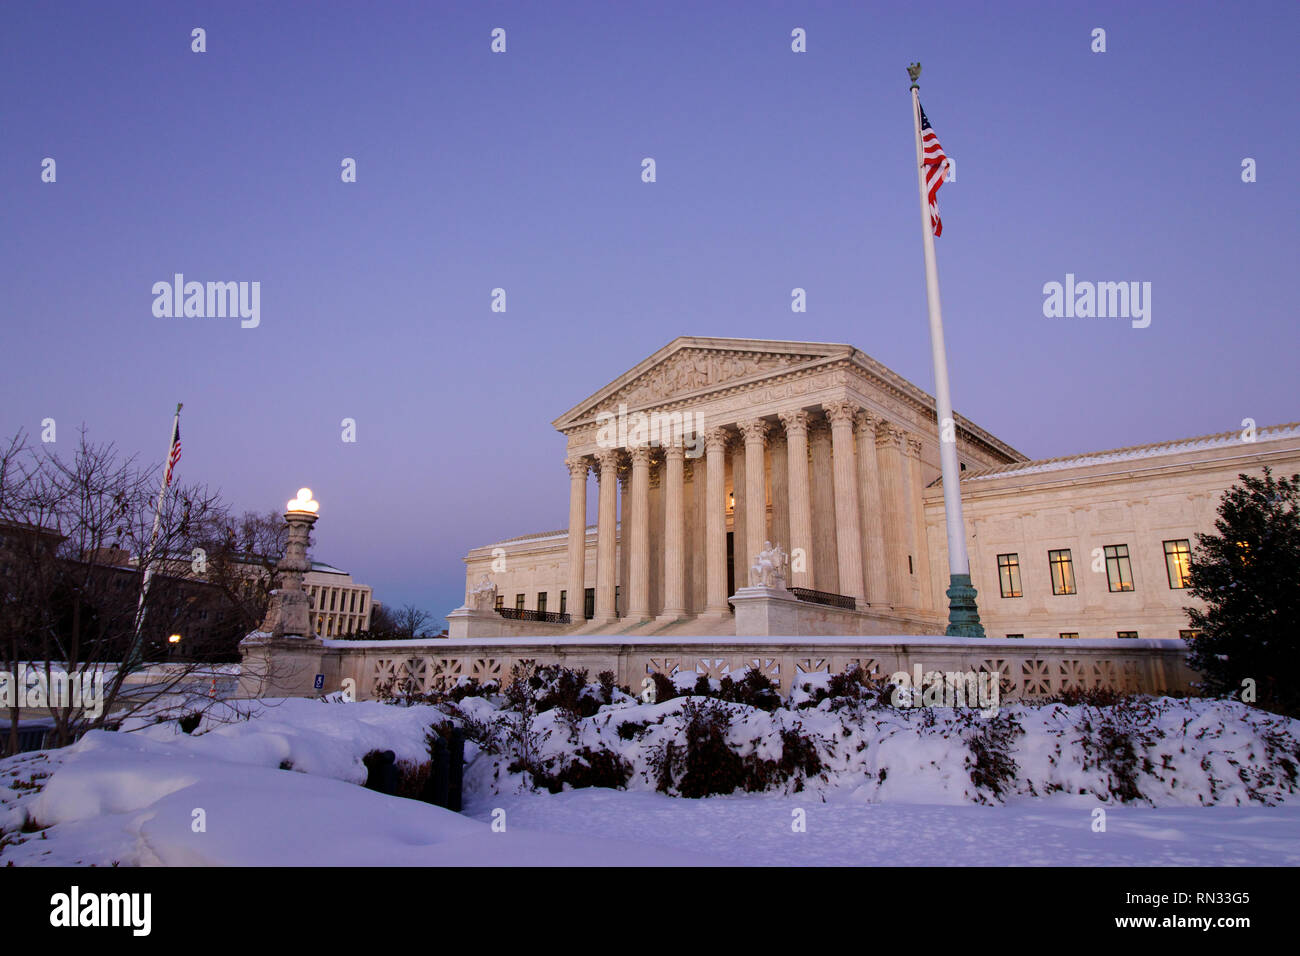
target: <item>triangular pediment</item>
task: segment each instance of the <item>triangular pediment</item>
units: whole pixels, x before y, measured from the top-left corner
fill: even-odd
[[[791,370],[810,367],[825,361],[844,358],[854,351],[851,346],[839,344],[740,339],[680,337],[571,409],[552,423],[560,430],[592,419],[601,411],[616,412],[620,404],[631,410],[645,409],[767,377]]]

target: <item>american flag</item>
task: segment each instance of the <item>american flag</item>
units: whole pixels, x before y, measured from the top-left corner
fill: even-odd
[[[942,224],[937,205],[937,193],[946,178],[947,158],[928,120],[923,108],[920,108],[921,131],[926,188],[930,210],[933,235],[938,238],[942,233]]]
[[[179,420],[177,419],[174,425],[174,429],[164,477],[164,488],[169,487],[172,479],[174,467],[181,458],[181,440],[179,430]]]

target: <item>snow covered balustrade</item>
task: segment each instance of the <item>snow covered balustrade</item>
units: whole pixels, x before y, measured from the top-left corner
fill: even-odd
[[[1158,694],[1188,692],[1196,675],[1186,665],[1186,648],[1182,641],[1166,639],[962,639],[937,636],[841,637],[796,640],[788,637],[676,637],[669,639],[593,636],[551,641],[534,637],[490,640],[330,641],[278,645],[260,686],[245,682],[244,694],[311,696],[342,689],[361,699],[374,699],[377,690],[420,692],[449,689],[462,679],[507,682],[513,664],[525,661],[586,669],[593,678],[604,670],[614,672],[617,683],[638,692],[649,673],[693,673],[716,678],[754,668],[768,676],[786,695],[805,675],[832,674],[854,667],[886,678],[895,673],[965,672],[1001,674],[1004,698],[1037,698],[1074,690],[1098,689]]]

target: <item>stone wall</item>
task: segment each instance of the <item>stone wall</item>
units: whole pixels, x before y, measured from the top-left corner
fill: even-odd
[[[1005,697],[1040,697],[1072,689],[1108,688],[1118,691],[1154,693],[1187,692],[1196,676],[1185,664],[1186,646],[1179,640],[1139,639],[1021,640],[899,636],[807,639],[775,638],[642,638],[574,637],[560,642],[533,638],[506,638],[490,641],[433,640],[364,642],[352,641],[305,642],[298,648],[275,646],[279,666],[266,671],[299,674],[280,689],[274,680],[264,682],[259,692],[267,695],[320,693],[348,689],[360,699],[374,698],[377,685],[400,685],[423,691],[450,688],[460,677],[505,681],[516,662],[555,663],[588,670],[593,678],[602,671],[613,671],[619,684],[638,690],[648,674],[686,672],[717,678],[749,666],[761,670],[787,694],[801,675],[839,671],[854,666],[885,677],[901,670],[999,672],[1005,679]],[[324,674],[323,691],[311,691],[302,678],[312,674]]]

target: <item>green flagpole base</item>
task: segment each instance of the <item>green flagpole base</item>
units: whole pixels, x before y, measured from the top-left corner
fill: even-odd
[[[945,632],[946,637],[985,638],[986,634],[980,621],[976,598],[978,593],[972,584],[970,575],[950,575],[950,586],[946,593],[949,599],[949,622]]]

